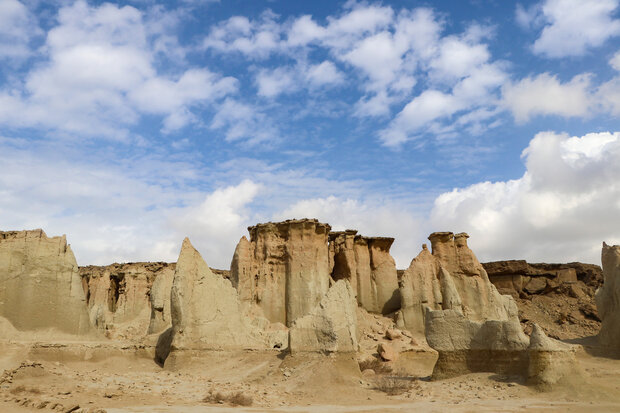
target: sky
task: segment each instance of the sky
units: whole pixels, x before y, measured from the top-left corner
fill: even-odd
[[[228,268],[237,242],[255,223],[293,218],[316,218],[339,230],[352,227],[364,235],[396,237],[392,252],[399,268],[406,268],[433,231],[468,232],[470,245],[481,261],[522,258],[534,262],[600,262],[601,243],[620,244],[620,0],[572,0],[336,1],[180,0],[86,1],[0,0],[0,231],[43,228],[49,236],[66,234],[80,265],[138,261],[175,261],[183,238],[188,236],[211,267]]]

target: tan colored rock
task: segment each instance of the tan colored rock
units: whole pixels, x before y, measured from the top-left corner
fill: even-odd
[[[330,225],[320,223],[314,219],[303,219],[261,224],[248,228],[250,240],[242,238],[237,247],[231,265],[231,281],[239,293],[240,298],[245,308],[254,306],[260,308],[266,318],[272,322],[278,322],[290,326],[295,319],[309,313],[321,299],[328,289],[330,280],[327,237],[330,230]]]
[[[422,251],[402,274],[400,278],[401,312],[403,327],[410,331],[418,338],[424,336],[426,307],[434,310],[445,309],[454,309],[463,313],[469,320],[482,321],[490,319],[507,320],[506,298],[499,293],[489,280],[485,270],[467,244],[468,235],[464,233],[456,234],[449,232],[437,232],[428,236],[432,246],[432,254],[424,244]]]
[[[29,331],[53,328],[65,333],[82,335],[92,331],[89,320],[84,291],[78,271],[77,263],[65,236],[49,238],[41,229],[29,231],[0,232],[0,316],[5,318],[19,331]]]
[[[357,318],[356,314],[357,306],[352,288],[347,280],[339,280],[332,286],[321,300],[310,313],[294,321],[289,331],[289,346],[291,353],[306,352],[332,353],[337,352],[354,352],[358,351],[357,326]]]
[[[389,344],[387,343],[379,343],[377,347],[377,352],[381,358],[385,361],[393,361],[397,360],[398,356],[398,352]]]
[[[170,313],[170,291],[175,265],[161,262],[142,262],[138,263],[113,264],[106,266],[90,266],[80,267],[80,274],[85,285],[91,323],[108,337],[130,339],[140,338],[149,333],[158,333],[171,326]]]
[[[426,321],[426,339],[429,345],[438,352],[439,356],[433,371],[433,378],[440,379],[452,377],[473,372],[493,372],[501,374],[510,374],[527,375],[528,363],[528,356],[527,349],[529,345],[528,337],[524,334],[516,314],[517,310],[515,305],[512,309],[514,315],[504,320],[495,320],[479,321],[471,320],[457,310],[427,310]]]
[[[602,263],[604,282],[602,286],[596,292],[595,298],[599,316],[602,322],[600,332],[598,336],[599,343],[614,353],[620,353],[620,246],[616,245],[612,246],[603,243],[602,252]]]
[[[549,390],[555,385],[563,381],[572,380],[580,375],[580,372],[577,364],[575,347],[547,337],[543,330],[535,323],[530,338],[530,344],[528,348],[529,360],[527,383],[536,386],[543,390]]]
[[[394,239],[385,237],[364,237],[356,234],[356,230],[348,230],[340,232],[332,232],[329,236],[330,268],[332,268],[332,278],[336,280],[346,279],[350,282],[353,289],[356,294],[358,303],[369,312],[381,314],[388,314],[400,309],[400,293],[398,289],[398,277],[395,263],[389,252]]]
[[[170,350],[240,349],[245,348],[260,348],[261,344],[251,336],[249,324],[243,319],[240,305],[236,290],[232,286],[229,281],[212,273],[204,260],[191,244],[190,240],[185,237],[176,267],[171,292],[172,336]]]

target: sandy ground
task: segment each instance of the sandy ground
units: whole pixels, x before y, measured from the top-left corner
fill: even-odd
[[[543,393],[524,385],[522,379],[485,373],[470,374],[447,380],[431,381],[427,378],[392,373],[373,375],[362,375],[353,356],[293,356],[272,352],[208,353],[196,358],[187,357],[176,372],[161,368],[152,360],[152,349],[107,343],[59,343],[55,344],[0,342],[0,412],[58,411],[123,413],[132,412],[207,412],[228,411],[267,412],[389,412],[412,411],[445,412],[515,412],[525,410],[547,412],[620,412],[620,360],[596,356],[595,339],[575,340],[582,345],[577,357],[583,373],[551,392]],[[420,376],[428,376],[432,370],[433,359],[421,352],[418,362]],[[237,393],[251,399],[251,407],[232,406],[228,399]],[[401,388],[402,394],[388,395],[380,387],[391,389]],[[205,397],[210,397],[212,402],[204,402]]]

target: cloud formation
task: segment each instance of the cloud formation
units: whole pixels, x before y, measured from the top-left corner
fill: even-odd
[[[472,236],[471,245],[482,260],[523,259],[536,262],[553,260],[557,262],[581,261],[599,263],[601,242],[620,243],[617,229],[620,212],[620,166],[617,161],[620,156],[620,132],[591,133],[580,137],[572,137],[567,134],[550,132],[540,132],[534,137],[522,155],[525,160],[526,171],[521,178],[509,181],[483,182],[442,194],[436,199],[432,212],[432,221],[436,228],[445,228],[467,232]]]

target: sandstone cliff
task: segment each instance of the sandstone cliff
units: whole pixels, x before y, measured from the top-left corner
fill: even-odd
[[[85,285],[86,295],[92,325],[111,338],[138,338],[150,333],[161,332],[170,326],[170,302],[169,297],[175,265],[161,262],[145,262],[139,263],[112,264],[107,266],[90,266],[80,267],[79,272]]]
[[[390,255],[389,251],[394,239],[385,237],[366,237],[358,235],[354,229],[340,232],[330,232],[329,237],[329,252],[331,275],[334,280],[345,279],[349,281],[357,297],[357,302],[367,311],[380,314],[388,314],[400,309],[400,293],[398,289],[398,277],[394,259]]]
[[[330,280],[327,243],[330,226],[313,219],[303,219],[261,224],[248,228],[250,239],[242,238],[236,248],[231,265],[231,281],[238,291],[240,299],[245,308],[254,307],[262,312],[266,318],[272,322],[278,322],[290,326],[298,317],[306,315],[317,305],[328,289]]]
[[[68,334],[85,334],[91,331],[85,298],[75,258],[65,236],[49,238],[41,229],[29,231],[0,232],[0,317],[6,318],[17,330],[28,331],[53,328]]]

